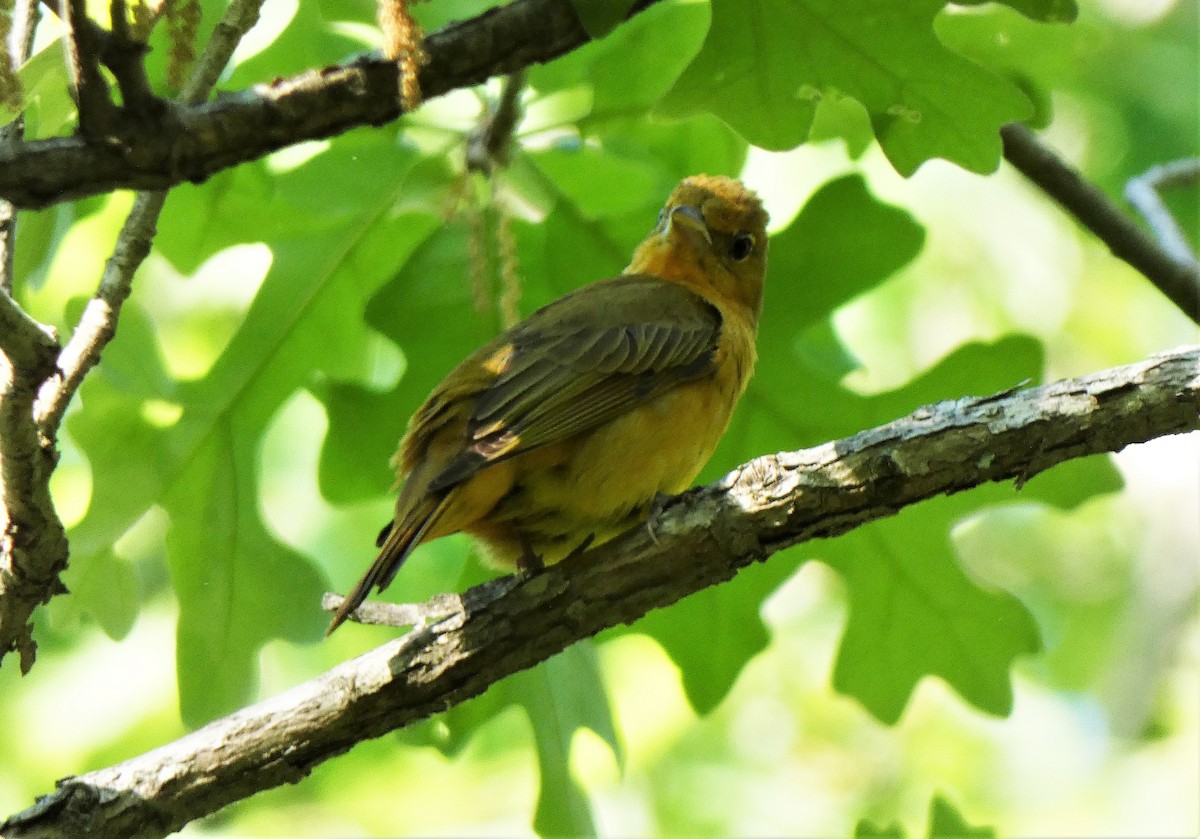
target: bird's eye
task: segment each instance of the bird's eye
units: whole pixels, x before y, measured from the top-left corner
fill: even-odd
[[[730,255],[733,260],[737,261],[741,261],[750,256],[754,249],[755,243],[754,237],[750,234],[742,233],[733,238],[730,248]]]

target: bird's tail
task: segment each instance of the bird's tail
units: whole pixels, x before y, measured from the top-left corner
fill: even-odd
[[[359,607],[374,587],[381,592],[388,586],[410,553],[423,542],[425,537],[441,517],[449,505],[450,496],[454,493],[449,493],[431,505],[426,504],[413,515],[408,515],[403,524],[395,523],[387,528],[378,554],[374,562],[336,611],[326,632],[326,638]]]

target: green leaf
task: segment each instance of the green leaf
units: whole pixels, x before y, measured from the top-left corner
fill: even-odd
[[[454,707],[431,721],[400,732],[400,738],[409,744],[434,746],[448,755],[459,755],[473,736],[512,705],[521,705],[530,720],[542,783],[534,819],[535,830],[542,836],[591,836],[597,834],[587,796],[571,775],[570,758],[575,732],[586,727],[606,742],[620,765],[624,758],[615,731],[612,710],[602,678],[594,643],[586,640],[573,645],[555,657],[492,686],[486,694]]]
[[[915,258],[924,243],[924,230],[906,211],[880,201],[870,194],[861,175],[847,175],[825,183],[806,203],[800,214],[789,227],[771,239],[768,286],[765,308],[768,328],[785,320],[792,325],[810,323],[827,317],[833,310],[873,287]],[[769,346],[778,343],[768,338]]]
[[[574,144],[570,146],[559,145],[543,151],[530,153],[529,157],[546,175],[560,192],[583,216],[590,218],[627,213],[651,203],[661,202],[660,187],[661,168],[648,163],[621,157],[588,145]]]
[[[19,216],[16,245],[13,251],[13,276],[15,288],[19,291],[24,288],[34,291],[41,290],[54,255],[73,223],[78,220],[74,204],[64,203],[38,211],[22,210]]]
[[[586,30],[593,39],[600,38],[606,35],[626,18],[635,0],[570,0]]]
[[[968,701],[986,712],[1004,716],[1011,710],[1012,692],[1008,671],[1014,657],[1040,649],[1038,630],[1026,608],[1009,593],[986,591],[970,580],[958,566],[949,537],[950,528],[973,510],[1013,494],[1008,486],[986,485],[958,495],[932,499],[809,550],[843,575],[847,583],[850,612],[835,668],[834,687],[859,699],[870,712],[886,723],[896,722],[918,681],[926,675],[938,675]],[[932,393],[957,394],[995,392],[1011,377],[1035,377],[1041,368],[1040,346],[1030,339],[1010,338],[990,346],[966,345],[906,387],[871,398],[860,415],[894,418],[933,400]],[[884,421],[882,417],[863,423],[866,427]]]
[[[989,827],[971,827],[953,805],[940,794],[931,801],[929,831],[929,839],[996,839],[996,831]]]
[[[954,0],[954,5],[965,6],[979,6],[989,2],[996,2],[1008,6],[1029,18],[1048,23],[1069,23],[1075,21],[1078,15],[1078,8],[1075,0]]]
[[[577,730],[586,727],[606,741],[620,762],[621,756],[613,725],[611,708],[600,676],[599,662],[592,642],[586,641],[576,644],[535,668],[515,675],[510,681],[513,699],[524,706],[533,728],[541,776],[541,786],[533,826],[540,836],[595,836],[596,830],[587,796],[570,774],[570,756],[573,738]]]
[[[905,835],[902,826],[897,822],[893,822],[883,828],[865,819],[861,819],[856,825],[854,835],[855,839],[904,839]]]
[[[102,375],[90,377],[81,391],[83,407],[68,423],[94,470],[93,499],[87,516],[71,534],[73,554],[83,559],[106,550],[151,506],[161,505],[172,519],[167,541],[171,571],[180,605],[177,660],[182,712],[191,725],[232,709],[253,694],[258,648],[272,636],[313,642],[324,621],[318,605],[323,582],[312,564],[273,537],[262,522],[258,502],[259,440],[277,410],[299,389],[328,376],[350,381],[370,376],[372,340],[362,321],[366,300],[438,223],[429,213],[393,213],[416,157],[383,132],[357,132],[338,139],[342,154],[321,155],[309,161],[303,180],[330,193],[358,177],[361,212],[322,218],[306,207],[241,205],[244,195],[229,202],[243,208],[240,230],[218,211],[212,216],[217,231],[230,239],[241,239],[268,215],[290,230],[272,237],[274,262],[236,334],[205,378],[172,391],[155,381],[155,353],[106,355]],[[154,399],[183,409],[177,422],[155,421]],[[219,211],[221,195],[210,195],[197,203]],[[391,178],[360,178],[363,171],[394,173]],[[153,294],[153,286],[143,283],[134,294]]]
[[[197,726],[244,703],[253,696],[257,685],[257,651],[264,641],[275,636],[310,642],[320,639],[326,617],[315,607],[326,585],[310,562],[279,545],[262,526],[256,502],[258,491],[254,462],[260,428],[241,428],[231,417],[218,425],[175,480],[163,503],[172,519],[166,540],[172,575],[180,606],[177,652],[181,716],[187,725]]]
[[[644,122],[646,112],[671,86],[700,48],[709,20],[707,4],[691,2],[661,2],[644,11],[603,39],[586,45],[549,64],[530,66],[527,77],[532,88],[543,93],[581,87],[592,90],[593,98],[591,113],[578,124],[584,134],[611,118],[632,117]]]
[[[1012,692],[1008,671],[1014,657],[1040,650],[1037,629],[1026,609],[1010,594],[984,591],[970,581],[956,565],[947,533],[959,510],[944,499],[933,499],[890,519],[861,528],[833,542],[823,560],[839,571],[847,581],[850,615],[841,643],[833,680],[836,689],[855,697],[883,723],[896,723],[916,683],[927,674],[940,676],[974,706],[995,715],[1007,715],[1011,710]]]
[[[92,555],[86,562],[72,563],[64,577],[64,581],[79,606],[94,618],[104,632],[114,640],[120,640],[128,634],[134,623],[138,612],[138,586],[136,576],[129,563],[124,561],[111,552],[103,552]]]
[[[57,134],[76,114],[76,105],[69,92],[70,88],[67,66],[63,59],[61,36],[45,43],[40,50],[28,59],[17,73],[22,85],[26,120],[26,140],[43,139]],[[18,116],[17,111],[7,106],[0,106],[0,123],[7,123]]]
[[[709,110],[728,122],[752,143],[770,149],[784,150],[803,142],[810,132],[817,103],[826,95],[841,93],[858,99],[867,109],[884,152],[897,170],[906,176],[931,157],[944,157],[978,173],[995,170],[1000,156],[999,126],[1030,114],[1030,105],[1018,87],[946,49],[933,33],[933,22],[943,0],[915,0],[901,5],[883,0],[764,0],[750,5],[730,0],[713,0],[713,21],[702,50],[658,106],[662,112],[676,116]]]

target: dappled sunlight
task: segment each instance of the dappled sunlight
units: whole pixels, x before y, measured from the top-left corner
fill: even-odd
[[[153,304],[147,306],[169,373],[181,379],[201,379],[208,373],[240,328],[245,314],[272,265],[273,256],[269,247],[261,242],[234,245],[219,251],[210,257],[189,276],[182,275],[164,259],[152,255],[144,269],[136,299],[144,298]]]

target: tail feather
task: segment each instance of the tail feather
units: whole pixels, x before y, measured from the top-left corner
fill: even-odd
[[[441,517],[448,506],[448,494],[425,513],[412,518],[408,526],[390,525],[384,529],[380,550],[374,562],[336,611],[326,632],[326,638],[343,623],[365,600],[374,586],[381,593],[391,582],[410,553],[423,542],[426,535]]]

